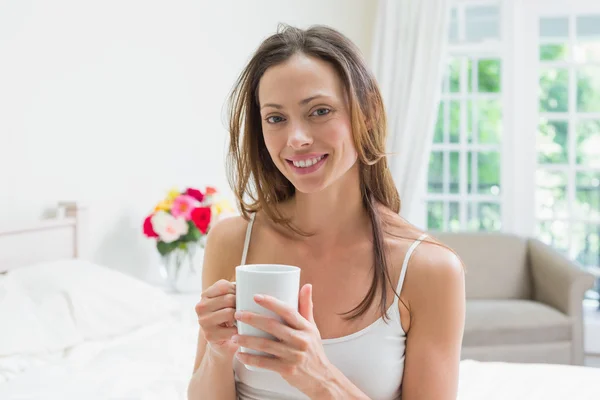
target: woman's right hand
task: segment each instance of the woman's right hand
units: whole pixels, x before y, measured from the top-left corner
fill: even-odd
[[[207,351],[209,351],[214,355],[225,358],[233,358],[239,346],[231,341],[232,336],[237,334],[237,329],[234,316],[236,309],[235,283],[222,279],[209,287],[202,293],[200,301],[195,308],[202,331],[204,337],[207,342]]]

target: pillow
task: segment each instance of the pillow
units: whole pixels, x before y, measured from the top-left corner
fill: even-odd
[[[58,293],[50,294],[46,296],[43,303],[35,302],[11,274],[0,276],[0,319],[2,328],[0,328],[0,357],[22,354],[45,353],[61,350],[79,343],[83,340],[78,332],[70,315],[69,305],[67,299]]]
[[[101,339],[126,333],[136,328],[162,319],[178,309],[178,303],[160,289],[124,273],[83,260],[72,259],[53,262],[40,263],[10,271],[8,275],[17,281],[30,299],[46,312],[55,312],[59,320],[64,320],[67,309],[76,333],[72,334],[72,338],[79,336],[84,340]],[[68,308],[58,302],[57,298],[64,299]]]

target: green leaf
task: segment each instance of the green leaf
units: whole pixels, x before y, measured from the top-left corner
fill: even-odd
[[[201,232],[198,229],[192,221],[188,221],[188,233],[181,238],[182,241],[187,242],[195,242],[199,240],[202,236]]]
[[[164,256],[169,253],[177,247],[178,243],[176,242],[167,243],[162,241],[158,241],[157,244],[157,249],[159,253],[163,256]]]

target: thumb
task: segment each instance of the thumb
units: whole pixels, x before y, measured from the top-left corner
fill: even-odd
[[[313,311],[312,288],[312,284],[306,284],[300,289],[299,302],[299,313],[306,319],[310,322],[314,324],[315,323],[314,318]]]

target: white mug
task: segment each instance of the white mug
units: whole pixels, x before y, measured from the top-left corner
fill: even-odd
[[[285,323],[277,314],[257,304],[254,299],[254,295],[268,295],[274,297],[297,310],[298,306],[300,285],[300,268],[295,266],[278,264],[250,264],[236,266],[236,311],[248,311],[274,318]],[[272,339],[277,340],[274,336],[242,322],[236,321],[238,334]],[[263,352],[241,347],[239,351],[244,353],[271,356]],[[255,369],[246,366],[250,371]]]

